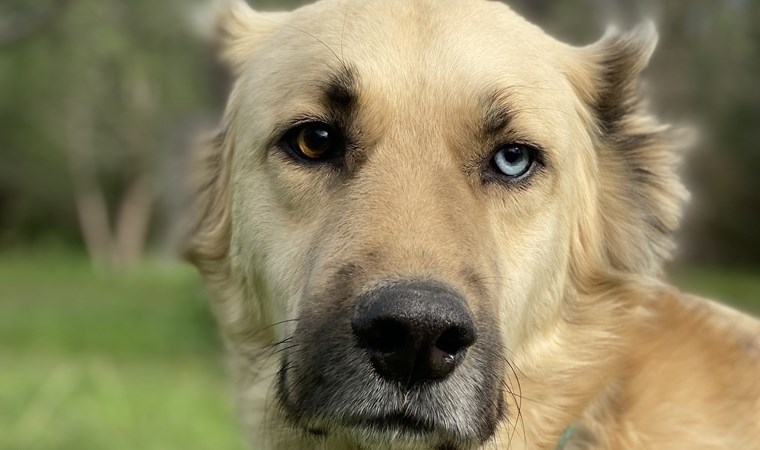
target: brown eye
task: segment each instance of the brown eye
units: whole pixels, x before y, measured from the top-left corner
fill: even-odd
[[[335,132],[328,125],[321,123],[310,123],[299,126],[292,131],[288,144],[291,150],[299,156],[308,160],[317,160],[330,158],[334,156],[336,149],[338,140]]]

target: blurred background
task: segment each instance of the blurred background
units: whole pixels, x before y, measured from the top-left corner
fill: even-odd
[[[243,449],[232,415],[217,336],[195,271],[179,260],[189,198],[187,179],[189,151],[198,134],[213,128],[221,112],[229,80],[217,64],[205,35],[208,9],[204,0],[0,0],[0,449],[157,449]],[[694,195],[681,236],[681,253],[669,272],[675,282],[686,289],[721,298],[747,311],[760,312],[760,28],[760,0],[517,0],[510,2],[515,9],[563,40],[582,45],[596,40],[610,21],[626,28],[644,17],[653,17],[659,25],[662,41],[646,76],[657,110],[664,119],[698,128],[700,137],[683,172]],[[288,9],[304,1],[252,1],[260,9]]]

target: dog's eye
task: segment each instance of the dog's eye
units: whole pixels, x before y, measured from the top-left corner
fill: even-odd
[[[289,147],[296,155],[305,159],[314,161],[334,157],[339,140],[337,134],[329,125],[322,123],[306,123],[295,128],[289,132],[286,143]]]
[[[509,178],[517,178],[526,174],[532,166],[535,158],[534,151],[530,146],[519,144],[509,144],[499,149],[492,159],[492,164],[495,170],[501,174]]]

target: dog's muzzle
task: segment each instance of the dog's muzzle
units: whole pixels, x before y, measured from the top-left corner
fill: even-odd
[[[464,297],[446,284],[434,281],[398,280],[380,284],[355,296],[348,293],[343,298],[334,296],[339,290],[317,293],[306,299],[287,351],[283,355],[277,387],[278,397],[285,413],[295,426],[321,436],[340,435],[364,444],[414,442],[425,447],[470,448],[489,439],[506,411],[502,393],[504,367],[497,322],[493,317],[484,316],[479,319],[472,314]]]

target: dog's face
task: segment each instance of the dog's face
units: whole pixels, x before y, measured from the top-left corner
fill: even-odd
[[[323,1],[288,14],[260,14],[234,2],[223,19],[224,54],[238,76],[206,182],[204,214],[193,253],[216,295],[216,308],[233,353],[274,342],[280,369],[275,378],[276,398],[289,424],[316,436],[335,436],[355,444],[450,448],[472,447],[490,439],[501,422],[515,413],[508,408],[510,358],[530,347],[531,338],[562,317],[567,290],[600,268],[653,270],[667,245],[664,237],[640,243],[641,227],[658,226],[663,236],[674,228],[677,217],[655,217],[657,206],[618,178],[637,173],[643,180],[667,168],[650,168],[632,157],[599,155],[625,145],[622,122],[636,105],[624,105],[630,85],[651,51],[651,36],[611,37],[593,47],[578,49],[557,42],[497,2],[417,0]],[[623,228],[606,226],[605,214],[625,214]],[[653,132],[641,124],[642,141]]]

